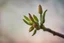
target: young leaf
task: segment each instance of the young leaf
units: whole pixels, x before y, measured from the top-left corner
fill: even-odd
[[[34,33],[31,35],[34,36],[35,35],[37,30],[34,30]]]
[[[43,24],[45,21],[45,17],[47,10],[45,10],[43,14]]]
[[[29,17],[32,22],[34,22],[34,20],[31,14],[29,12]]]
[[[34,27],[32,25],[29,29],[29,33],[30,32],[34,30]]]
[[[32,25],[32,24],[24,19],[22,20],[28,25]]]
[[[38,19],[34,14],[33,17],[34,21],[38,23]]]
[[[26,16],[24,14],[24,18],[28,21],[30,21],[30,19]]]

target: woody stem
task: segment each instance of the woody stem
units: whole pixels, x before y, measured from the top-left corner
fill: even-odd
[[[59,33],[54,31],[49,28],[46,28],[45,31],[49,32],[55,36],[55,35],[60,37],[64,39],[64,34]]]

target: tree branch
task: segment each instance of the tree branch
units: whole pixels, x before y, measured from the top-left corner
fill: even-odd
[[[52,30],[48,28],[46,28],[45,31],[47,31],[51,33],[55,36],[55,35],[60,37],[64,39],[64,34],[59,33]]]

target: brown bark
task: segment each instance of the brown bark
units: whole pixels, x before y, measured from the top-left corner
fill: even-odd
[[[59,33],[52,30],[48,28],[46,28],[45,31],[47,31],[54,35],[55,37],[55,35],[60,37],[64,39],[64,34]]]

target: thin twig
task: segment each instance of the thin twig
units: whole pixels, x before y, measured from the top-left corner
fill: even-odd
[[[55,36],[56,35],[62,38],[64,38],[64,34],[59,33],[52,30],[48,28],[46,28],[45,31],[47,31],[51,33]]]

